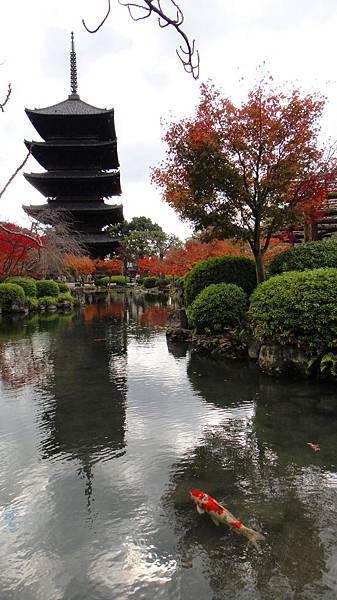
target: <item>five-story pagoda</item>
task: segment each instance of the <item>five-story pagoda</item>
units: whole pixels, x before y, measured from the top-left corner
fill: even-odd
[[[25,174],[25,178],[40,192],[47,198],[47,203],[40,205],[22,206],[28,214],[44,224],[50,222],[50,215],[56,212],[63,215],[70,224],[81,244],[85,246],[91,256],[102,258],[116,249],[118,242],[102,230],[107,226],[123,221],[123,205],[107,205],[104,200],[121,194],[118,154],[114,118],[114,109],[105,109],[97,108],[81,100],[77,92],[77,72],[73,33],[72,32],[70,60],[71,93],[65,101],[45,108],[26,110],[27,115],[35,128],[44,141],[40,142],[25,141],[26,146],[46,172]]]

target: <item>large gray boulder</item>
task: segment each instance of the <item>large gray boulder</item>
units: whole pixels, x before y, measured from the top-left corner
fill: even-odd
[[[263,344],[261,347],[259,352],[258,363],[262,371],[271,374],[283,374],[281,375],[292,373],[301,375],[303,377],[309,377],[312,373],[314,365],[314,362],[309,355],[305,354],[303,351],[291,346],[269,345]]]

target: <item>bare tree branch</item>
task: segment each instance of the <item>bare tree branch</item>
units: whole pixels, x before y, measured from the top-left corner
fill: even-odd
[[[95,33],[101,28],[108,17],[111,9],[110,0],[108,0],[108,8],[107,12],[105,16],[98,26],[96,28],[92,30],[88,28],[84,20],[85,19],[82,19],[82,23],[85,29],[90,33]]]
[[[8,187],[20,170],[23,168],[27,161],[31,153],[31,150],[32,144],[25,158],[12,175],[7,182],[0,192],[0,198],[1,198]]]
[[[47,205],[43,212],[39,214],[39,221],[34,220],[32,224],[32,230],[35,235],[43,239],[44,251],[40,256],[40,260],[36,268],[45,275],[49,273],[56,274],[61,274],[65,273],[64,257],[67,253],[76,256],[82,256],[88,253],[81,244],[76,233],[67,219],[67,215],[57,209],[51,209]]]
[[[1,103],[0,104],[0,109],[3,113],[4,111],[4,107],[8,101],[10,97],[12,91],[11,84],[9,84],[8,87],[7,94],[4,101]]]
[[[143,4],[135,2],[129,2],[125,0],[118,0],[119,4],[127,8],[130,16],[135,21],[139,21],[148,18],[153,14],[158,15],[158,23],[161,28],[165,28],[169,26],[173,27],[178,33],[183,40],[183,44],[180,45],[176,52],[186,72],[191,73],[194,79],[198,79],[200,71],[200,58],[198,50],[195,49],[195,40],[189,41],[189,38],[181,28],[184,20],[184,14],[175,0],[168,0],[175,10],[175,16],[171,17],[166,13],[162,7],[162,0],[141,0]],[[110,14],[111,5],[109,0],[108,1],[108,9],[106,14],[102,21],[94,30],[90,30],[86,25],[84,19],[82,22],[86,30],[91,33],[96,33],[102,26]]]

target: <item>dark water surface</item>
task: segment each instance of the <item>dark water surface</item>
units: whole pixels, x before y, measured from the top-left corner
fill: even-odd
[[[337,457],[336,416],[328,410],[336,389],[303,382],[269,379],[258,374],[253,364],[216,361],[187,354],[183,348],[167,346],[164,327],[169,306],[119,295],[111,304],[92,304],[75,314],[1,323],[0,329],[0,600],[215,599],[276,599],[336,599],[337,591]],[[216,528],[208,518],[197,514],[187,494],[193,487],[205,490],[225,505],[239,520],[265,533],[267,540],[256,549],[227,528]],[[306,442],[319,442],[322,450],[315,453]]]

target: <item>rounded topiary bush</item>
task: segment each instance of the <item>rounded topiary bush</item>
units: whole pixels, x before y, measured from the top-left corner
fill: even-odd
[[[331,239],[326,239],[321,241],[304,243],[288,249],[275,256],[270,262],[269,267],[269,273],[272,275],[287,271],[303,271],[307,269],[327,268],[328,267],[337,268],[337,240]]]
[[[39,280],[36,282],[38,298],[49,296],[49,297],[56,296],[56,298],[59,294],[59,287],[56,281],[50,280]]]
[[[159,290],[163,290],[167,288],[169,284],[169,281],[165,278],[160,277],[156,279],[156,283],[155,285]]]
[[[154,276],[147,276],[149,277],[145,277],[143,281],[143,287],[146,289],[150,289],[156,287],[157,282],[158,278]]]
[[[26,297],[26,304],[29,310],[32,311],[37,310],[38,306],[38,299],[35,297],[28,297],[30,296]]]
[[[197,332],[201,332],[220,333],[227,329],[235,327],[239,325],[244,316],[246,311],[247,297],[243,289],[234,284],[228,284],[221,283],[217,284],[212,284],[203,289],[194,300],[188,310],[188,319],[191,326],[196,328]]]
[[[16,284],[12,283],[2,283],[0,286],[0,306],[5,312],[10,310],[11,306],[14,301],[20,301],[25,302],[25,293],[22,287]]]
[[[124,287],[129,282],[129,278],[125,276],[121,275],[115,275],[111,276],[106,276],[100,279],[100,285],[105,286],[109,285],[110,284],[116,284],[116,285]]]
[[[191,271],[185,278],[184,283],[184,291],[186,304],[189,305],[203,289],[211,284],[224,283],[230,283],[235,284],[243,289],[249,296],[256,286],[256,271],[254,261],[246,257],[226,256],[212,257],[196,264]]]
[[[39,308],[47,308],[51,306],[55,306],[56,307],[58,302],[58,298],[54,296],[44,296],[38,298],[38,304]]]
[[[69,288],[67,284],[63,281],[57,281],[58,286],[61,293],[65,293],[69,292]]]
[[[289,345],[317,354],[337,346],[337,269],[318,269],[299,272],[293,271],[274,276],[267,281],[259,285],[252,295],[248,315],[254,337],[260,341],[274,344]]]
[[[7,283],[11,283],[19,285],[24,291],[26,296],[32,297],[36,297],[37,295],[37,289],[36,282],[34,279],[26,277],[16,276],[18,277],[12,277],[7,279],[6,281]]]
[[[59,294],[58,299],[58,303],[68,302],[73,303],[74,300],[72,295],[69,290],[67,292],[63,292]]]

